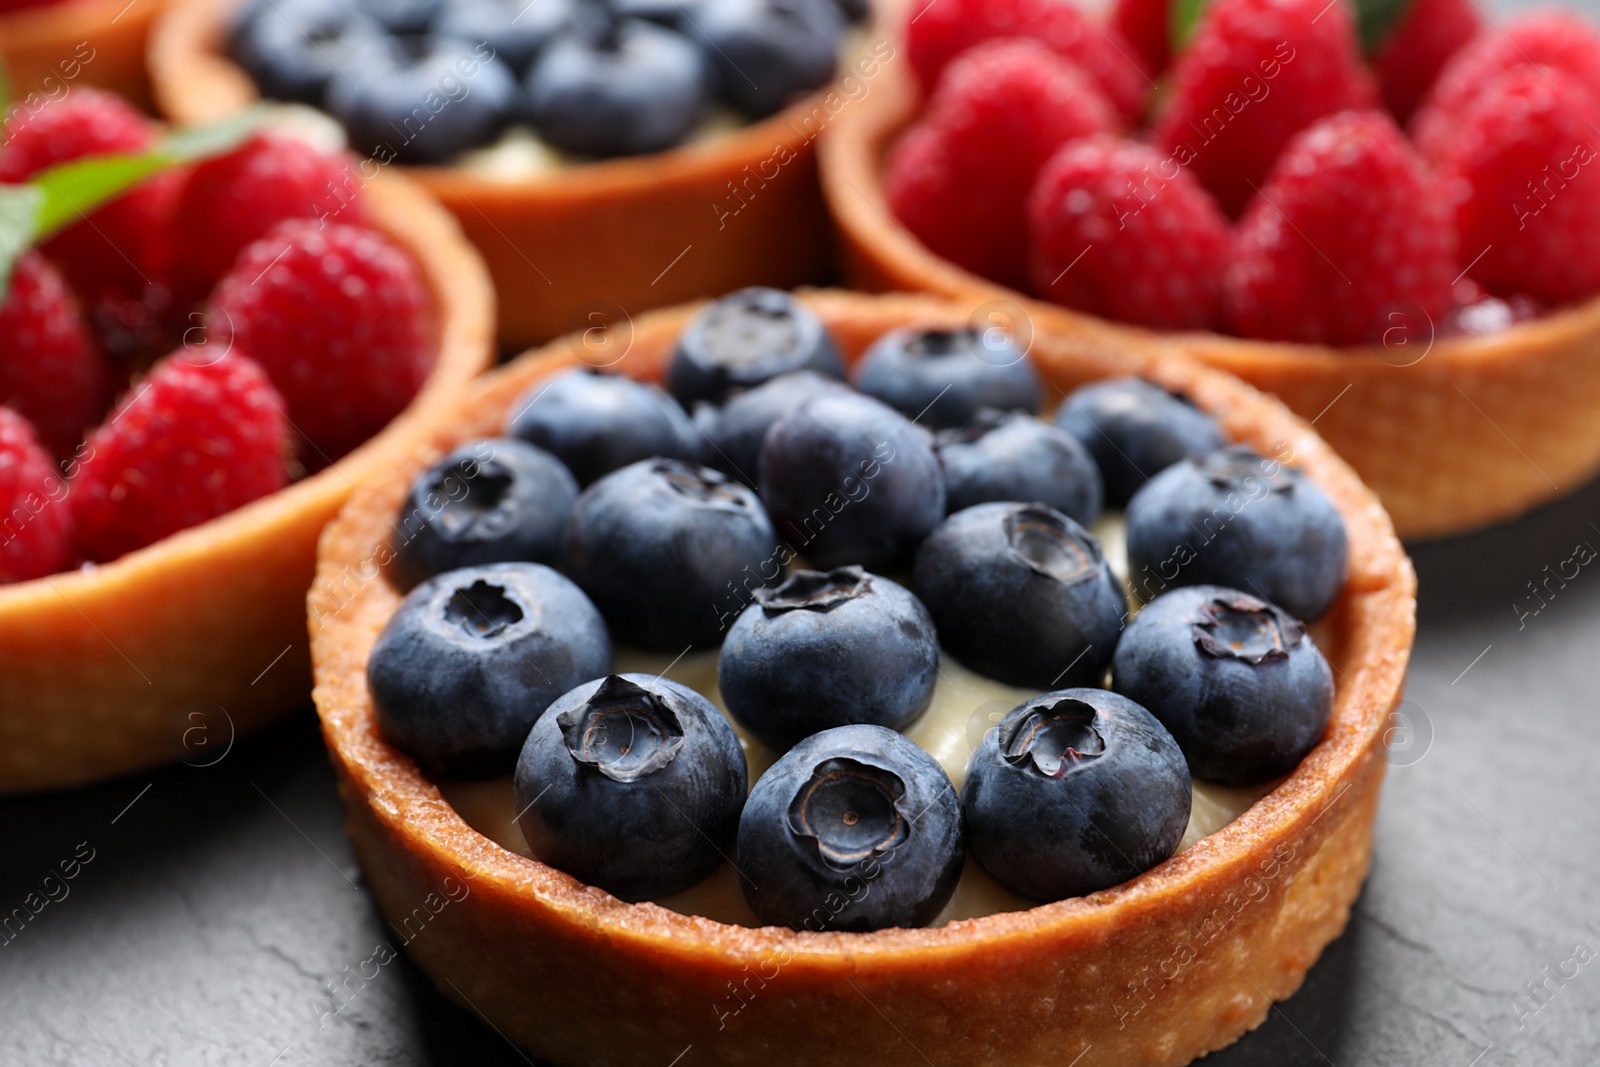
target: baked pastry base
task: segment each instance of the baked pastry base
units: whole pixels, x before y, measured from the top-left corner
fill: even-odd
[[[150,85],[145,66],[146,46],[152,26],[168,6],[169,0],[70,0],[0,15],[0,56],[8,72],[10,101],[26,104],[31,93],[39,102],[60,99],[78,85],[90,85],[112,90],[147,108],[151,105]]]
[[[384,580],[350,586],[349,575],[382,568],[392,519],[414,474],[456,442],[498,432],[508,407],[531,382],[575,362],[579,342],[554,344],[482,379],[458,410],[428,427],[405,458],[358,492],[326,533],[309,603],[318,707],[358,855],[382,912],[443,992],[531,1051],[560,1065],[661,1067],[692,1050],[692,1062],[724,1064],[908,1063],[1022,1065],[1068,1063],[1091,1047],[1096,1065],[1179,1065],[1228,1044],[1264,1019],[1272,1002],[1292,994],[1325,945],[1341,931],[1366,872],[1384,764],[1381,731],[1398,697],[1414,631],[1415,576],[1378,501],[1303,421],[1238,381],[1154,348],[1123,354],[1043,331],[1032,336],[1032,355],[1048,382],[1064,392],[1091,378],[1136,372],[1188,393],[1220,418],[1229,435],[1300,463],[1338,505],[1351,537],[1351,578],[1324,624],[1338,685],[1328,736],[1284,783],[1226,828],[1130,883],[1087,897],[925,929],[852,934],[735,927],[645,904],[630,905],[498,845],[469,828],[409,758],[386,744],[377,727],[364,674],[369,649],[401,598]],[[806,293],[851,359],[886,329],[909,323],[956,325],[970,320],[972,307],[923,297]],[[671,309],[638,320],[620,368],[655,381],[691,309]]]
[[[1014,302],[1042,329],[1081,335],[1086,342],[1113,350],[1158,347],[1189,353],[1274,395],[1309,420],[1382,500],[1402,538],[1442,537],[1513,517],[1578,487],[1600,471],[1600,299],[1489,336],[1437,340],[1433,322],[1400,317],[1385,347],[1344,349],[1251,341],[1209,333],[1161,334],[1081,314],[1000,286],[933,254],[893,220],[880,179],[884,155],[919,109],[918,95],[903,66],[885,68],[872,93],[832,123],[819,149],[823,187],[836,227],[841,270],[846,283],[870,291],[928,291],[973,303],[994,299]]]
[[[500,343],[517,348],[595,326],[619,326],[646,309],[717,295],[745,285],[794,286],[827,278],[831,256],[830,232],[817,177],[814,141],[840,105],[826,89],[731,135],[638,158],[601,161],[522,181],[497,180],[459,167],[405,167],[452,211],[485,260],[499,293]],[[235,0],[183,0],[158,26],[151,41],[150,64],[157,106],[169,118],[183,126],[228,116],[260,100],[254,83],[222,50],[223,27]]]
[[[493,297],[484,268],[449,216],[403,176],[384,174],[363,191],[374,223],[414,255],[435,295],[440,321],[440,350],[432,373],[409,407],[385,430],[331,467],[242,508],[107,564],[0,587],[0,793],[59,788],[181,758],[200,764],[220,758],[234,738],[304,707],[311,681],[302,596],[312,579],[318,535],[356,485],[393,466],[394,456],[408,448],[421,426],[434,424],[492,359]]]

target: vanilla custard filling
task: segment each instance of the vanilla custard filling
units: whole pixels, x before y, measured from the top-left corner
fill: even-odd
[[[985,735],[1011,709],[1043,691],[1008,686],[977,674],[943,653],[932,701],[922,716],[903,732],[937,760],[959,792],[970,756]],[[470,827],[509,850],[534,858],[517,824],[511,775],[487,781],[439,781],[442,795]],[[678,912],[745,926],[762,926],[744,899],[736,869],[726,864],[692,888],[655,901]],[[726,715],[717,680],[717,649],[676,656],[618,647],[613,668],[618,673],[637,672],[662,675],[704,694]],[[1191,816],[1179,852],[1228,825],[1279,783],[1274,781],[1247,788],[1229,788],[1193,780]],[[932,925],[1031,907],[1035,904],[1000,887],[969,857],[953,897]],[[1114,573],[1123,580],[1132,611],[1139,604],[1128,584],[1123,518],[1118,512],[1103,518],[1094,528]],[[781,754],[753,739],[730,718],[746,755],[751,785]]]

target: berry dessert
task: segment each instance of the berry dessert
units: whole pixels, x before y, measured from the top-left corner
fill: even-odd
[[[196,754],[195,744],[224,752],[231,736],[267,724],[304,701],[309,685],[301,592],[312,576],[317,535],[354,485],[388,464],[408,418],[446,403],[489,361],[492,295],[475,256],[447,216],[400,176],[383,176],[350,204],[322,199],[323,183],[354,161],[247,122],[168,135],[111,94],[81,88],[34,113],[16,104],[10,139],[0,149],[0,199],[34,206],[30,248],[12,261],[0,302],[0,413],[5,528],[0,533],[0,728],[10,740],[0,756],[0,793],[58,787]],[[496,553],[462,544],[494,524],[487,513],[471,532],[456,527],[406,553],[416,582],[433,566],[494,561]],[[517,539],[497,558],[537,556],[537,533]],[[577,489],[556,459],[542,471],[575,498]],[[541,470],[535,465],[495,468],[533,481]],[[82,219],[51,196],[85,206]],[[543,481],[527,490],[556,500]]]
[[[820,148],[824,191],[837,224],[844,281],[872,290],[926,290],[974,304],[1002,302],[1107,354],[1138,348],[1179,349],[1273,394],[1309,420],[1372,486],[1406,537],[1440,536],[1513,516],[1600,473],[1600,433],[1591,415],[1600,401],[1600,269],[1583,250],[1600,235],[1600,195],[1583,179],[1600,110],[1600,31],[1576,13],[1534,10],[1491,27],[1466,0],[1406,0],[1392,5],[1314,0],[1218,0],[1200,5],[1117,0],[1104,26],[1066,0],[913,0],[883,17],[884,35],[904,44],[912,70],[890,69],[871,95],[832,125]]]
[[[350,0],[179,0],[153,36],[150,65],[159,109],[180,125],[219,119],[266,98],[303,112],[368,159],[336,186],[355,189],[390,164],[406,168],[450,209],[485,257],[500,295],[500,340],[523,346],[574,330],[627,328],[627,316],[653,306],[720,293],[742,284],[796,285],[828,274],[827,218],[816,179],[814,141],[841,110],[866,94],[897,51],[853,25],[867,14],[859,0],[697,0],[692,4],[619,0],[423,0],[392,5]]]
[[[402,917],[444,877],[472,878],[473,893],[436,916],[412,952],[434,979],[532,1053],[554,1064],[660,1064],[691,1046],[707,1063],[893,1063],[1051,1062],[1093,1045],[1110,1063],[1187,1063],[1257,1025],[1343,926],[1366,870],[1379,783],[1383,718],[1396,703],[1412,632],[1414,579],[1380,507],[1306,426],[1250,387],[1179,357],[1138,351],[1104,360],[1067,334],[1004,339],[1018,361],[997,366],[981,343],[915,366],[964,398],[1005,396],[1023,363],[1034,391],[942,434],[814,369],[795,369],[796,338],[826,336],[854,381],[871,351],[920,351],[919,338],[957,338],[981,314],[923,296],[745,294],[640,318],[629,353],[609,370],[641,384],[708,379],[696,336],[717,322],[714,367],[747,373],[730,392],[685,389],[696,425],[747,439],[763,424],[754,483],[672,455],[635,460],[596,478],[579,497],[431,509],[416,520],[444,534],[485,512],[531,532],[566,521],[565,578],[530,560],[446,569],[410,591],[397,567],[346,597],[339,576],[411,538],[417,499],[472,500],[466,457],[486,471],[529,402],[576,363],[566,340],[490,374],[454,412],[420,427],[426,445],[362,488],[328,532],[309,604],[319,707],[366,878],[386,916]],[[1075,519],[1021,492],[1100,480],[1091,452],[1040,400],[1081,388],[1078,407],[1149,464],[1125,514]],[[1134,536],[1157,539],[1205,494],[1218,535],[1183,565],[1131,573]],[[940,461],[950,432],[1016,439],[989,464]],[[1073,460],[1052,474],[1009,457],[1048,450]],[[1246,462],[1259,464],[1246,502],[1229,481]],[[950,510],[947,476],[983,500]],[[447,764],[465,746],[493,757],[477,768]],[[1249,586],[1299,599],[1295,615]],[[1187,419],[1144,420],[1175,405]]]

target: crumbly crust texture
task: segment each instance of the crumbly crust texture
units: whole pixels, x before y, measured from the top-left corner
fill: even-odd
[[[1375,496],[1304,422],[1245,384],[1151,345],[1121,351],[1035,328],[1031,354],[1049,384],[1065,393],[1088,379],[1135,372],[1185,392],[1220,418],[1229,436],[1298,463],[1332,497],[1348,525],[1350,580],[1326,622],[1325,650],[1339,680],[1328,736],[1283,784],[1226,828],[1130,883],[1091,896],[932,928],[854,934],[729,926],[646,903],[631,905],[494,843],[468,827],[408,757],[387,745],[377,728],[365,677],[366,655],[400,598],[381,575],[391,523],[413,475],[457,442],[498,432],[508,407],[532,381],[575,362],[580,340],[559,341],[484,378],[456,413],[429,426],[409,455],[360,490],[324,535],[317,577],[309,598],[317,703],[358,854],[381,909],[444,994],[482,1015],[507,1037],[559,1065],[659,1067],[686,1052],[699,1064],[1018,1064],[1070,1061],[1088,1047],[1096,1065],[1177,1065],[1224,1046],[1263,1021],[1272,1002],[1290,996],[1327,943],[1341,932],[1366,872],[1383,770],[1382,730],[1399,694],[1414,631],[1416,578]],[[974,320],[973,306],[916,296],[873,297],[826,291],[805,294],[852,360],[883,331],[910,323],[951,326]],[[656,381],[692,308],[658,312],[635,321],[620,370]]]

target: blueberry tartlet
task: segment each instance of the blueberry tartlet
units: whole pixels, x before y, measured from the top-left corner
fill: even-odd
[[[1018,348],[1030,374],[1023,390],[1010,367],[915,363],[866,397],[819,369],[794,369],[774,352],[819,325],[841,358],[834,372],[860,382],[863,354],[885,337],[898,349],[946,351],[972,310],[922,297],[749,296],[651,314],[618,370],[678,403],[704,431],[701,456],[621,461],[571,501],[500,491],[490,504],[512,526],[567,514],[566,555],[557,564],[589,605],[583,609],[548,564],[526,560],[446,568],[410,591],[389,564],[341,613],[318,610],[352,559],[391,560],[415,509],[412,484],[429,485],[467,450],[525,424],[543,389],[575,363],[565,344],[534,353],[486,378],[452,417],[425,430],[423,448],[361,490],[325,540],[310,600],[318,706],[348,809],[351,833],[380,909],[406,915],[446,874],[466,880],[472,893],[434,918],[409,950],[445,991],[554,1064],[648,1065],[688,1053],[710,1063],[1030,1063],[1076,1056],[1092,1044],[1108,1063],[1186,1063],[1258,1025],[1342,929],[1368,865],[1382,767],[1381,726],[1396,701],[1414,627],[1414,578],[1385,515],[1354,475],[1298,419],[1238,382],[1178,358],[1105,359],[1041,330]],[[974,407],[969,422],[1035,420],[1053,448],[1082,461],[1034,472],[1035,482],[1000,449],[992,466],[1004,485],[1046,489],[1090,474],[1098,510],[1102,472],[1072,434],[1046,420],[1080,386],[1133,373],[1190,404],[1232,451],[1202,451],[1238,465],[1245,453],[1281,498],[1250,531],[1295,551],[1304,528],[1323,534],[1308,569],[1332,575],[1334,598],[1300,603],[1306,618],[1248,590],[1271,572],[1218,537],[1188,546],[1219,561],[1135,574],[1126,546],[1168,533],[1162,479],[1194,462],[1179,449],[1135,491],[1124,515],[1084,515],[1085,524],[1038,499],[950,503],[938,435],[902,412],[927,377]],[[520,753],[497,739],[491,766],[440,767],[460,740],[484,736],[476,709],[490,705],[465,696],[432,737],[389,725],[417,697],[436,701],[524,641],[527,664],[496,669],[532,721]],[[696,328],[742,301],[797,328],[752,328],[715,362],[765,376],[708,401],[679,371],[696,354]],[[734,420],[741,440],[765,422],[754,479],[710,467],[720,422]],[[384,658],[406,634],[450,651]],[[574,668],[593,675],[559,696],[545,685]],[[542,620],[526,597],[544,588],[553,614]]]
[[[405,166],[453,212],[486,259],[500,296],[500,340],[516,347],[599,325],[624,327],[627,314],[668,303],[723,293],[741,284],[796,285],[826,277],[829,254],[826,214],[817,180],[813,142],[839,111],[864,93],[895,53],[887,42],[869,43],[855,25],[866,13],[836,0],[714,0],[685,4],[590,0],[428,0],[424,2],[182,0],[156,30],[149,55],[157,105],[172,120],[186,125],[231,114],[262,98],[312,106],[343,128],[352,149],[373,157],[358,176],[391,164]]]

